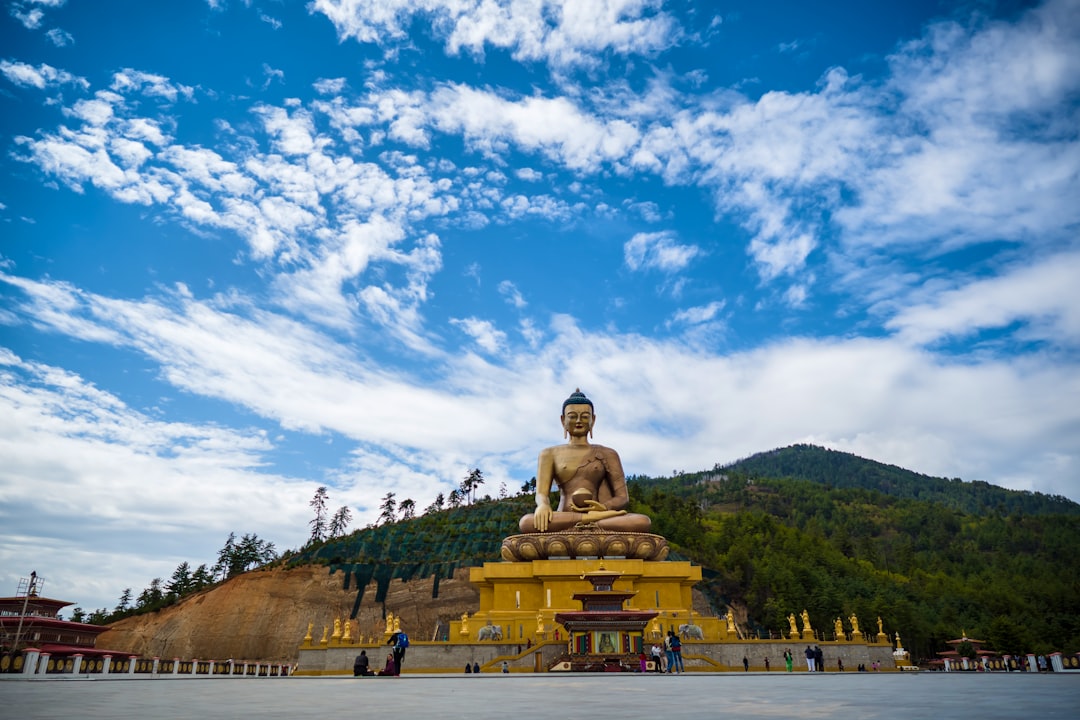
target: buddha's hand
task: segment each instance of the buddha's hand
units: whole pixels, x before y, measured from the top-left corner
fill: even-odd
[[[539,505],[534,512],[534,527],[539,532],[546,532],[553,514],[552,508],[548,505]]]
[[[596,522],[608,518],[627,514],[627,510],[608,510],[602,507],[598,510],[592,510],[585,513],[582,522]]]
[[[583,505],[579,505],[572,500],[571,502],[570,509],[577,512],[586,513],[593,511],[606,511],[609,509],[597,500],[589,499],[591,500],[582,501]]]

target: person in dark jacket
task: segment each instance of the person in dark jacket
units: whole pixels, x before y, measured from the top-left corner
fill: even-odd
[[[369,665],[369,660],[366,654],[366,650],[362,650],[360,654],[355,658],[353,667],[354,677],[363,676],[368,676],[372,674]]]

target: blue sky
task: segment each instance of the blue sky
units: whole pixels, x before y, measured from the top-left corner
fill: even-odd
[[[794,442],[816,443],[930,474],[1080,498],[1080,242],[1080,2],[989,2],[667,3],[657,0],[384,0],[113,2],[105,0],[6,0],[0,30],[0,512],[0,582],[11,589],[34,568],[48,581],[50,593],[89,607],[112,607],[125,586],[138,591],[182,562],[211,562],[229,532],[253,532],[285,549],[304,543],[314,488],[328,485],[331,506],[350,505],[359,526],[374,520],[387,491],[425,506],[480,466],[492,495],[530,479],[539,448],[559,441],[560,401],[579,386],[597,402],[596,441],[619,450],[628,473],[692,472]]]

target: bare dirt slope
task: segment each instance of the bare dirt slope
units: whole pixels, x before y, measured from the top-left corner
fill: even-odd
[[[279,568],[246,573],[158,612],[127,618],[114,624],[96,640],[99,647],[135,653],[143,657],[294,661],[309,623],[314,623],[312,634],[318,642],[326,625],[332,628],[334,618],[347,618],[355,600],[355,588],[343,591],[343,574],[331,575],[326,567],[307,566],[290,569]],[[431,598],[432,579],[392,582],[384,607],[401,618],[401,626],[415,639],[431,639],[438,620],[449,621],[478,608],[479,594],[468,581],[468,569],[460,569],[451,580],[441,580],[438,598]],[[380,639],[385,628],[383,605],[374,603],[375,584],[367,586],[357,619],[362,636]]]

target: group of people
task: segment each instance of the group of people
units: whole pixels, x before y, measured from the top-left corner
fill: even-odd
[[[370,661],[365,649],[355,658],[353,667],[354,677],[369,676],[399,676],[409,642],[407,634],[403,632],[392,633],[386,644],[392,646],[391,652],[387,654],[386,661],[383,669],[375,672],[370,666]]]
[[[823,652],[820,647],[815,645],[812,649],[808,644],[804,652],[809,672],[820,672],[824,671],[824,663]]]
[[[673,631],[669,630],[662,645],[655,643],[651,646],[650,653],[654,668],[654,672],[661,673],[673,673],[678,674],[684,672],[683,660],[681,650],[681,638]],[[645,658],[642,654],[642,670],[645,671]]]

